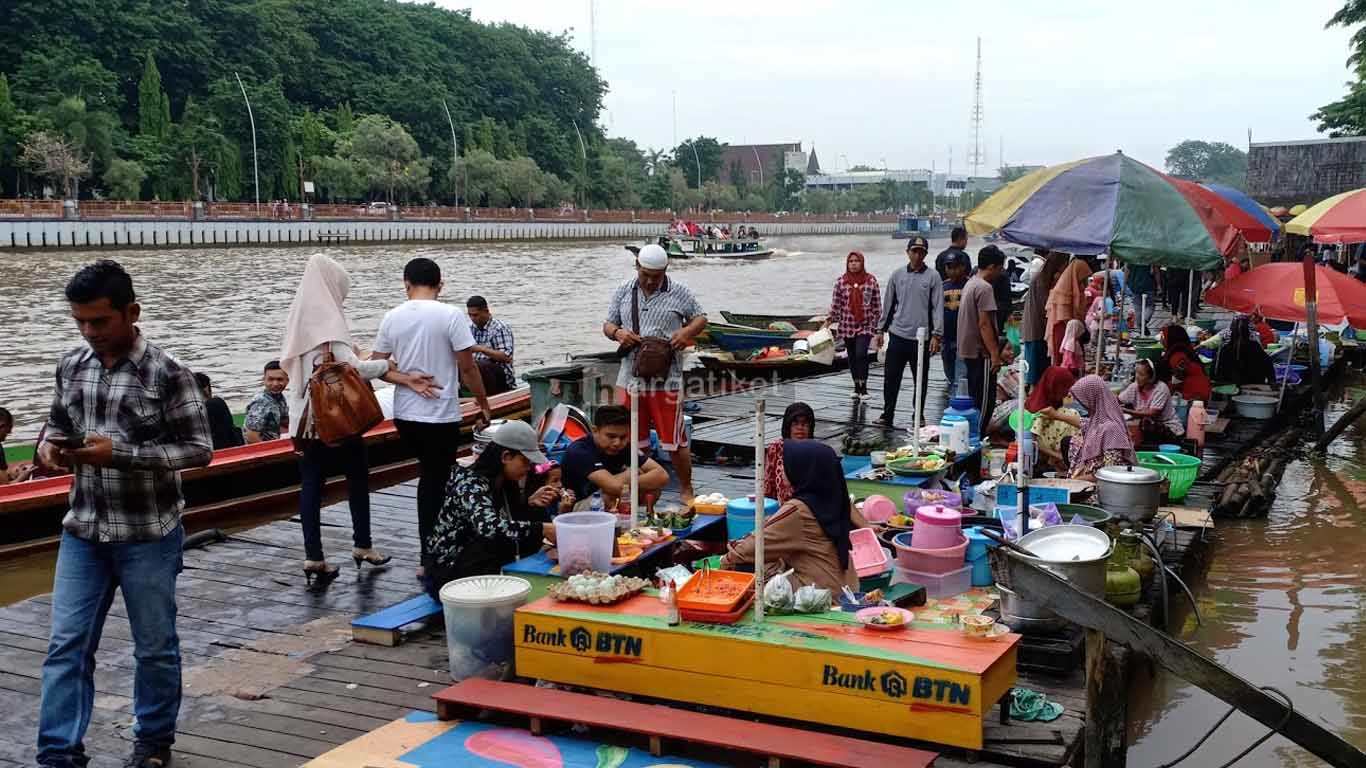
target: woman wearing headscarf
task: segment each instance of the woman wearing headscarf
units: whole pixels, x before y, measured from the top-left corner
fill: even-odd
[[[1076,382],[1070,390],[1072,397],[1087,413],[1087,417],[1080,420],[1080,432],[1067,441],[1068,476],[1075,479],[1094,479],[1095,474],[1101,467],[1136,463],[1136,457],[1120,404],[1116,396],[1099,376],[1088,375]]]
[[[1158,378],[1168,384],[1173,393],[1179,394],[1188,401],[1208,401],[1212,393],[1211,383],[1205,372],[1200,357],[1193,346],[1186,329],[1178,324],[1172,324],[1163,329],[1161,338],[1164,349],[1161,365],[1158,370]]]
[[[1176,414],[1168,385],[1157,378],[1155,367],[1151,361],[1144,359],[1136,362],[1134,381],[1119,394],[1118,398],[1126,413],[1139,417],[1144,441],[1148,443],[1168,443],[1181,438],[1184,434],[1184,426]]]
[[[1091,273],[1090,266],[1080,259],[1074,259],[1063,271],[1049,293],[1046,311],[1047,336],[1052,364],[1062,365],[1062,355],[1061,346],[1068,322],[1072,320],[1084,321],[1089,304],[1086,294],[1086,282]]]
[[[381,378],[392,383],[403,383],[424,396],[435,396],[429,377],[400,373],[386,360],[362,361],[356,356],[343,308],[350,286],[349,274],[339,263],[321,253],[310,257],[289,311],[279,365],[289,374],[288,409],[294,420],[290,426],[300,467],[299,513],[302,525],[306,560],[303,569],[308,584],[323,587],[335,580],[341,569],[327,564],[322,547],[320,514],[325,477],[344,473],[348,486],[348,501],[353,527],[353,558],[359,568],[362,562],[377,566],[387,564],[391,559],[372,550],[370,530],[369,479],[364,441],[359,434],[337,446],[327,446],[318,439],[309,407],[309,382],[315,367],[322,363],[328,352],[338,362],[349,364],[366,380]]]
[[[1086,369],[1085,344],[1090,340],[1090,333],[1081,320],[1073,319],[1068,321],[1060,347],[1061,355],[1060,367],[1064,368],[1072,372],[1075,378],[1081,376]]]
[[[843,587],[858,588],[858,578],[851,561],[849,536],[851,529],[865,525],[853,508],[838,456],[828,445],[812,440],[788,440],[783,443],[785,468],[795,493],[775,514],[766,520],[763,533],[765,565],[767,569],[794,570],[790,578],[794,588],[810,584],[837,592]],[[721,562],[723,568],[754,564],[755,534],[732,542]]]
[[[849,368],[857,397],[866,396],[868,373],[871,350],[875,350],[874,340],[877,336],[877,324],[881,315],[881,296],[877,279],[866,270],[863,253],[851,251],[846,258],[846,271],[835,283],[827,322],[836,323],[835,335],[844,341],[849,361]]]
[[[1061,367],[1053,366],[1047,369],[1037,385],[1030,393],[1025,403],[1026,410],[1035,414],[1035,419],[1030,429],[1040,452],[1050,459],[1054,467],[1065,468],[1066,462],[1062,445],[1064,440],[1073,436],[1079,431],[1081,416],[1073,409],[1063,407],[1076,378],[1071,371]]]
[[[1234,320],[1229,329],[1228,340],[1217,350],[1214,378],[1219,381],[1240,385],[1249,384],[1270,384],[1275,382],[1275,367],[1257,339],[1257,332],[1252,329],[1250,317],[1240,316]]]
[[[452,580],[469,576],[499,573],[504,565],[537,552],[543,539],[554,540],[554,529],[546,508],[554,503],[557,494],[551,486],[544,486],[530,494],[527,481],[534,466],[547,462],[535,431],[525,422],[509,421],[495,429],[492,440],[471,466],[455,466],[446,487],[446,499],[426,543],[425,586],[432,597],[438,600],[441,587]]]
[[[764,470],[764,493],[766,497],[775,499],[782,503],[793,497],[793,489],[784,468],[783,455],[783,443],[788,440],[807,440],[813,438],[815,420],[813,408],[803,402],[795,402],[787,407],[782,418],[781,438],[773,441],[766,448]]]

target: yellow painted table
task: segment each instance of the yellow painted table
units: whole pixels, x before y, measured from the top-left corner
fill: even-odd
[[[969,639],[955,628],[922,623],[890,633],[863,628],[847,613],[768,617],[762,625],[747,617],[733,626],[688,622],[669,628],[662,603],[653,594],[643,594],[614,606],[600,607],[541,598],[516,611],[516,666],[518,674],[561,683],[716,706],[975,749],[982,748],[984,718],[1016,681],[1017,634],[991,640]]]

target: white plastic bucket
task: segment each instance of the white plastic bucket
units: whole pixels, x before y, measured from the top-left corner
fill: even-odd
[[[444,612],[450,674],[453,681],[476,677],[499,679],[505,677],[512,664],[514,649],[514,612],[525,602],[532,585],[523,578],[500,575],[481,575],[454,580],[443,586],[439,593]]]
[[[558,558],[562,575],[566,577],[590,570],[606,573],[610,570],[617,516],[602,512],[573,512],[559,515],[554,520]]]

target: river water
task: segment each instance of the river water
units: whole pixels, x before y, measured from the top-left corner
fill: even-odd
[[[1195,589],[1206,625],[1188,620],[1179,633],[1184,640],[1256,683],[1275,686],[1291,696],[1298,709],[1366,748],[1366,495],[1366,431],[1356,426],[1337,440],[1327,458],[1291,462],[1268,520],[1220,523],[1211,568]],[[446,299],[460,304],[470,294],[481,293],[516,334],[518,370],[563,360],[570,353],[611,348],[599,331],[609,294],[630,273],[632,260],[620,243],[532,242],[520,243],[323,248],[348,268],[353,278],[347,311],[356,341],[368,346],[385,311],[403,300],[401,273],[405,261],[421,254],[436,259],[444,271]],[[238,412],[259,386],[260,365],[276,355],[290,299],[312,248],[126,251],[109,254],[132,272],[143,308],[145,335],[214,380],[215,391]],[[814,313],[828,307],[830,288],[850,249],[864,252],[870,269],[882,279],[904,263],[904,241],[869,235],[772,238],[777,257],[756,262],[697,259],[671,265],[670,276],[687,283],[713,317],[718,310]],[[0,403],[16,414],[18,438],[35,436],[50,400],[53,365],[60,354],[81,342],[62,299],[62,285],[80,265],[98,257],[94,253],[28,254],[0,253],[0,332],[5,340],[0,362]],[[1150,766],[1179,755],[1225,712],[1225,704],[1176,678],[1158,674],[1151,685],[1134,686],[1130,766]],[[1263,727],[1236,715],[1186,765],[1219,765],[1261,735]],[[47,590],[50,560],[39,560],[0,568],[0,601]],[[1260,767],[1315,765],[1315,759],[1276,736],[1239,765]]]

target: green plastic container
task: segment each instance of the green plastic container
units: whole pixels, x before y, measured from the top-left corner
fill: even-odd
[[[1019,425],[1019,409],[1011,411],[1008,418],[1008,423],[1011,429],[1018,434],[1021,432]],[[1036,419],[1036,414],[1026,410],[1024,412],[1024,430],[1029,431]]]
[[[1168,497],[1169,501],[1179,501],[1187,495],[1197,476],[1201,465],[1201,459],[1184,454],[1165,453],[1145,451],[1139,451],[1137,454],[1140,466],[1156,471],[1170,482]]]
[[[1111,520],[1112,516],[1102,508],[1090,505],[1066,503],[1056,504],[1059,515],[1065,524],[1070,522],[1074,516],[1081,516],[1091,527],[1101,528]]]
[[[1159,344],[1153,345],[1143,345],[1135,346],[1135,352],[1137,359],[1155,361],[1161,358],[1163,347]]]

